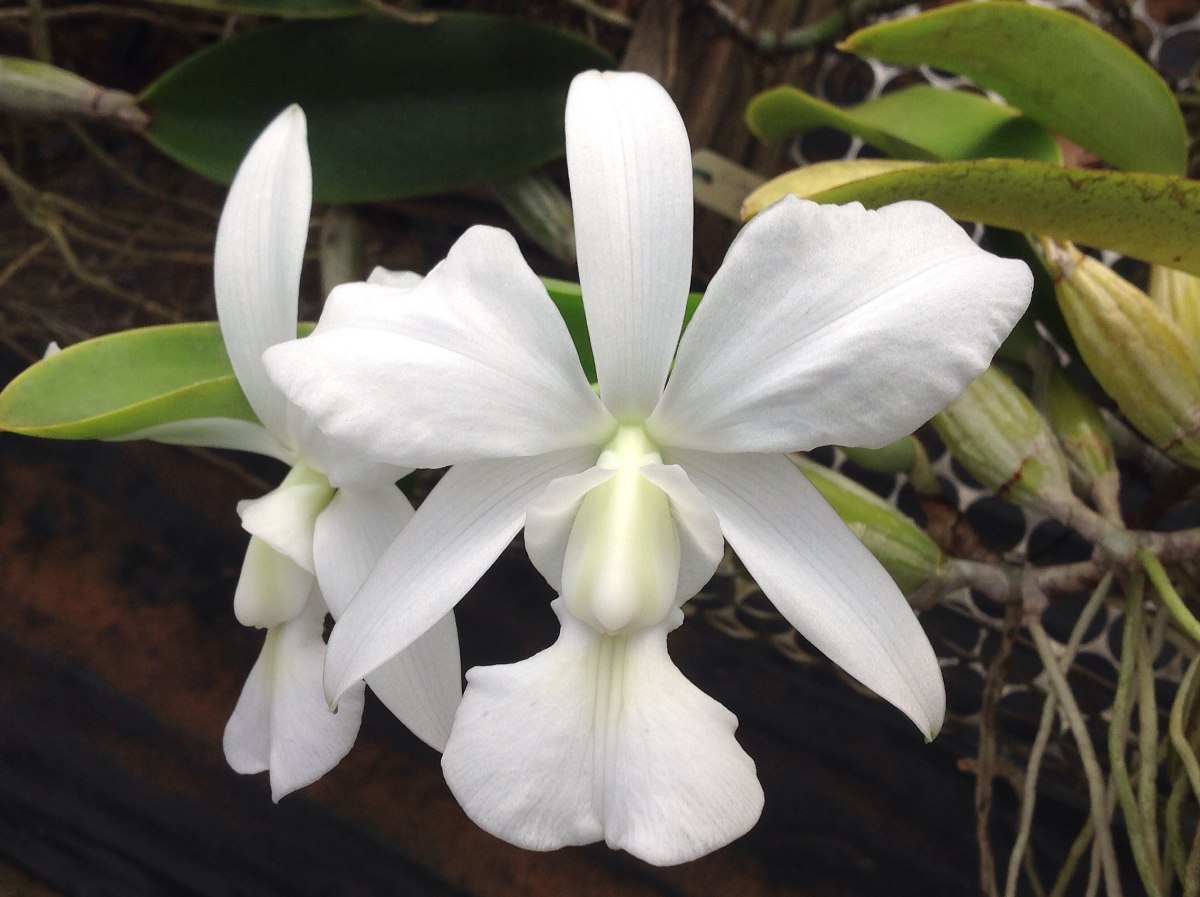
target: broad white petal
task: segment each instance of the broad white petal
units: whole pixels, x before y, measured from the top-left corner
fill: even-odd
[[[642,419],[653,409],[660,396],[682,324],[691,272],[693,209],[691,152],[683,121],[666,91],[650,77],[638,73],[586,72],[573,79],[566,107],[566,141],[580,280],[602,399],[618,419]]]
[[[384,551],[414,514],[411,506],[397,487],[383,487],[372,490],[341,489],[315,522],[314,553],[318,580],[335,619],[340,618]],[[439,751],[444,747],[461,694],[461,669],[454,615],[448,614],[416,642],[367,677],[368,684],[394,715],[422,740]]]
[[[528,509],[525,523],[524,542],[529,559],[556,592],[561,593],[564,558],[572,528],[585,495],[595,487],[607,481],[616,473],[615,469],[593,467],[583,472],[551,481]]]
[[[527,849],[543,850],[600,840],[660,866],[695,859],[741,836],[756,822],[764,802],[753,763],[733,738],[737,719],[685,679],[667,655],[666,635],[680,617],[630,636],[602,636],[565,612],[561,600],[554,603],[563,628],[556,644],[527,660],[513,665],[474,668],[467,673],[468,684],[442,763],[448,785],[470,818],[490,833]]]
[[[416,272],[408,271],[394,271],[376,265],[369,275],[366,282],[401,289],[409,289],[420,283],[424,277]]]
[[[295,338],[300,274],[308,231],[311,202],[311,170],[306,141],[306,121],[300,107],[293,105],[280,114],[254,142],[234,177],[218,227],[214,260],[214,286],[219,322],[233,368],[249,402],[267,429],[279,439],[286,433],[285,402],[278,389],[268,381],[260,358],[267,347]]]
[[[324,700],[321,679],[326,649],[322,637],[325,608],[316,589],[310,602],[299,618],[272,628],[224,732],[224,746],[227,759],[233,769],[244,774],[269,770],[274,801],[321,778],[347,754],[355,741],[361,718],[364,691],[360,687],[344,697],[334,715]]]
[[[234,614],[242,625],[263,628],[269,628],[295,618],[304,607],[315,579],[313,575],[257,537],[251,536],[234,596]]]
[[[168,444],[246,451],[275,458],[291,465],[296,459],[295,453],[286,447],[259,424],[233,418],[196,418],[158,424],[117,438],[112,441],[128,441],[138,439],[149,439]]]
[[[594,461],[595,450],[584,448],[528,458],[483,461],[455,466],[445,475],[384,554],[343,616],[338,620],[330,637],[325,686],[331,701],[414,642],[452,609],[521,529],[527,508],[550,480],[586,469]]]
[[[909,604],[891,578],[807,480],[784,455],[713,454],[678,450],[669,453],[686,471],[715,509],[726,538],[765,594],[794,627],[850,675],[907,714],[929,739],[941,728],[945,707],[945,690],[937,659]]]
[[[666,445],[725,452],[802,450],[828,444],[878,447],[913,431],[961,393],[983,370],[1028,305],[1033,280],[1025,263],[996,257],[979,249],[947,215],[927,203],[903,202],[873,212],[856,205],[823,207],[790,196],[756,216],[738,236],[682,339],[675,368],[649,426]]]
[[[723,556],[724,538],[719,521],[711,505],[678,465],[644,465],[639,470],[643,477],[663,490],[667,495],[680,544],[680,567],[676,598],[676,604],[682,604],[701,590],[711,579]]]
[[[310,337],[270,349],[264,360],[273,378],[325,433],[379,461],[432,468],[479,458],[529,456],[578,445],[602,443],[615,425],[585,378],[561,315],[507,233],[493,228],[475,227],[467,232],[419,286],[407,291],[392,291],[396,302],[373,302],[374,311],[392,323],[388,330],[376,319],[371,330],[352,327],[316,330]],[[329,305],[335,320],[337,307],[362,295],[368,301],[385,287],[350,283],[332,291]]]
[[[305,465],[296,465],[289,473],[280,486],[260,498],[240,501],[237,508],[244,529],[309,573],[314,573],[313,538],[316,519],[333,497],[334,491],[325,477]]]

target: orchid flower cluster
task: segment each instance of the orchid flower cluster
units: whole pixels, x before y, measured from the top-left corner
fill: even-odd
[[[256,447],[292,465],[280,488],[238,508],[251,540],[234,602],[240,621],[267,629],[267,642],[226,731],[226,755],[238,771],[270,770],[275,796],[314,780],[334,765],[354,741],[365,680],[415,733],[440,750],[446,782],[468,815],[488,832],[537,851],[602,840],[657,865],[689,861],[738,838],[756,822],[764,801],[753,762],[735,741],[735,716],[688,681],[669,660],[668,633],[683,622],[682,606],[712,577],[727,541],[779,611],[837,665],[905,713],[931,739],[943,720],[945,694],[936,657],[900,590],[786,456],[822,445],[879,446],[911,432],[957,396],[984,368],[1028,304],[1032,278],[1025,264],[988,255],[934,206],[909,201],[876,211],[786,199],[756,216],[739,235],[681,338],[690,275],[693,214],[689,141],[667,92],[643,75],[588,72],[574,79],[566,110],[567,159],[575,214],[580,279],[599,385],[589,384],[560,314],[508,233],[488,226],[469,229],[427,277],[386,273],[334,289],[312,336],[293,340],[300,270],[311,204],[303,113],[293,106],[274,121],[252,147],[230,190],[216,245],[216,291],[221,324],[235,372],[263,427],[230,435],[221,444]],[[462,695],[452,608],[522,529],[529,558],[560,596],[552,605],[562,629],[553,646],[519,663],[471,669]],[[450,468],[414,514],[394,484],[408,468]],[[326,610],[337,620],[326,646],[320,634]]]

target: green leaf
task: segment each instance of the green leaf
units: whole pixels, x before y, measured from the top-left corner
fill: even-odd
[[[748,217],[790,193],[835,205],[856,200],[873,209],[908,198],[933,202],[953,217],[1105,248],[1200,275],[1200,181],[1158,174],[1072,169],[1034,161],[993,159],[962,162],[928,163],[875,160],[861,169],[868,176],[855,178],[855,163],[841,162],[823,173],[824,164],[798,169],[767,182],[746,199],[742,215]]]
[[[214,322],[158,326],[129,330],[80,342],[37,362],[12,380],[0,394],[0,429],[39,437],[69,439],[121,437],[157,424],[194,418],[225,417],[257,422],[230,366],[218,325]]]
[[[198,52],[154,83],[138,99],[152,118],[146,136],[179,162],[217,180],[228,183],[253,139],[284,107],[297,102],[307,114],[316,199],[329,202],[367,201],[440,192],[518,175],[563,153],[563,117],[566,91],[573,76],[584,69],[612,67],[612,60],[600,49],[582,39],[521,20],[488,15],[439,12],[435,23],[423,25],[376,17],[288,22],[256,30]]]
[[[1061,133],[1113,165],[1130,170],[1182,175],[1187,169],[1187,137],[1181,113],[1168,87],[1153,69],[1115,38],[1080,18],[1064,11],[999,0],[955,4],[912,17],[886,22],[860,30],[839,45],[841,49],[890,63],[927,65],[966,76],[980,86],[1003,95],[1007,102],[1050,130]]]
[[[330,18],[362,14],[368,6],[360,0],[156,0],[160,3],[206,10],[220,13],[233,14],[277,16],[283,18]]]
[[[1009,108],[972,93],[944,90],[924,85],[917,85],[890,93],[844,110],[790,86],[776,87],[754,97],[745,115],[752,131],[766,142],[777,142],[795,133],[818,127],[831,127],[856,136],[890,156],[897,158],[932,161],[998,157],[1031,158],[1061,163],[1061,155],[1053,138],[1041,125]]]
[[[563,317],[580,358],[582,367],[590,382],[595,383],[597,379],[594,360],[585,315],[580,284],[572,282],[543,277],[542,281]],[[702,297],[701,293],[689,293],[685,310],[684,327],[694,313]]]

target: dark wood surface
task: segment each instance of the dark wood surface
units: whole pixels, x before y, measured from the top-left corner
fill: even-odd
[[[56,444],[6,436],[0,440],[0,859],[52,893],[72,895],[550,895],[747,895],[966,894],[975,891],[972,778],[957,767],[952,743],[926,745],[897,711],[857,695],[824,670],[800,670],[759,641],[738,642],[693,618],[672,636],[671,653],[687,675],[740,716],[739,739],[756,762],[768,797],[763,819],[750,834],[722,852],[680,867],[659,870],[598,845],[538,855],[511,847],[476,829],[461,813],[441,779],[437,758],[372,700],[358,743],[348,758],[320,783],[273,805],[264,776],[240,777],[223,764],[220,737],[261,638],[232,619],[231,598],[245,540],[234,513],[235,500],[255,493],[240,475],[181,449],[145,444]],[[518,548],[512,549],[459,608],[465,665],[516,660],[551,642],[555,631],[549,592]],[[1043,824],[1038,849],[1060,852],[1077,821]]]

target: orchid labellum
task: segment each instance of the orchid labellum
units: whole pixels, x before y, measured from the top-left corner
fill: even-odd
[[[515,844],[539,850],[603,839],[654,864],[673,864],[697,857],[741,835],[755,823],[764,801],[753,763],[734,740],[735,717],[685,679],[667,656],[667,633],[682,621],[681,605],[711,578],[727,540],[780,612],[835,663],[907,714],[928,738],[942,724],[945,696],[937,661],[904,596],[784,453],[832,443],[876,447],[911,432],[961,392],[983,369],[1028,304],[1032,279],[1026,265],[984,253],[936,207],[909,202],[874,211],[786,199],[752,219],[735,241],[681,340],[690,273],[693,209],[689,144],[681,118],[664,90],[644,75],[590,72],[575,78],[566,107],[567,154],[576,223],[580,278],[599,381],[598,395],[583,374],[563,320],[508,233],[489,227],[471,228],[420,284],[406,293],[364,283],[336,289],[313,336],[266,352],[267,373],[326,433],[380,463],[451,468],[385,553],[331,633],[325,675],[328,696],[338,699],[443,618],[523,526],[529,557],[562,597],[553,605],[563,627],[556,644],[522,663],[472,669],[442,762],[448,784],[468,814],[485,829]]]

